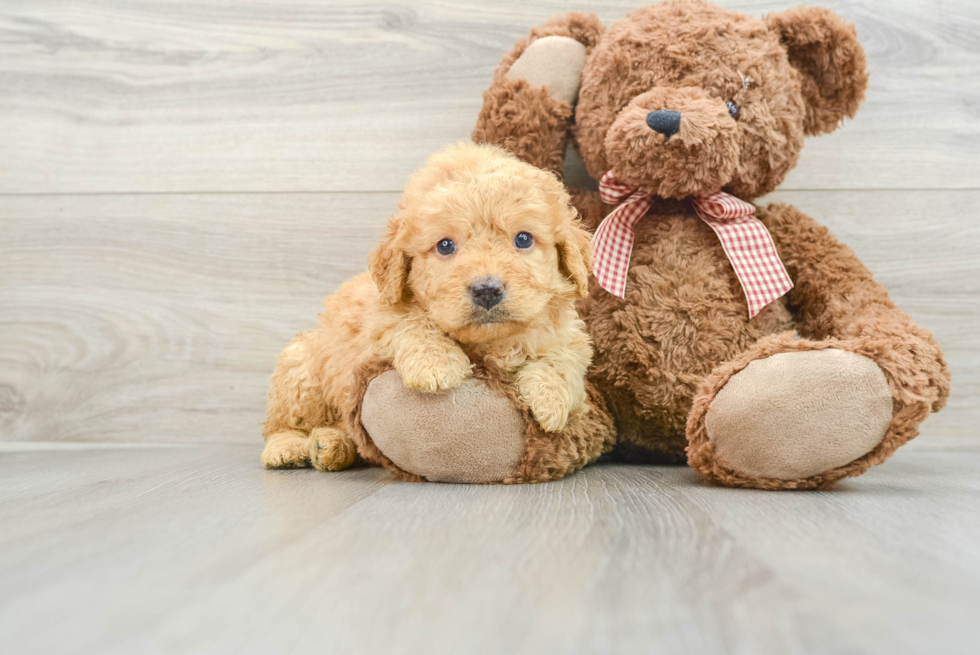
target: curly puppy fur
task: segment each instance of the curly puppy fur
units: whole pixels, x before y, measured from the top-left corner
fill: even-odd
[[[719,484],[777,489],[822,487],[881,462],[914,435],[929,412],[941,409],[949,392],[949,373],[937,342],[896,307],[851,250],[798,210],[778,204],[759,209],[756,216],[767,225],[796,288],[750,321],[741,287],[715,235],[695,214],[688,197],[723,189],[749,202],[775,189],[796,164],[806,136],[831,132],[858,110],[867,86],[866,58],[853,26],[824,8],[800,8],[756,18],[697,0],[670,0],[638,9],[607,29],[592,14],[568,13],[549,20],[502,58],[472,136],[475,141],[501,145],[528,162],[561,174],[565,143],[572,141],[594,179],[613,169],[619,178],[661,198],[637,225],[625,299],[616,298],[591,282],[590,297],[578,303],[597,352],[588,378],[604,395],[617,427],[617,450],[659,461],[684,461]],[[849,351],[871,359],[883,370],[893,397],[894,415],[880,445],[855,462],[807,479],[785,480],[740,474],[715,456],[703,419],[716,392],[751,361],[780,353],[827,348]],[[512,64],[542,36],[564,36],[581,42],[587,53],[576,107],[548,96],[547,89],[507,75]],[[609,211],[594,191],[569,189],[586,226],[594,230]],[[646,114],[661,110],[680,112],[679,131],[666,137],[647,126]]]
[[[459,144],[433,157],[409,182],[381,244],[369,256],[369,272],[355,277],[326,299],[317,329],[298,336],[280,355],[269,396],[263,463],[272,468],[311,465],[324,470],[341,470],[357,461],[356,447],[345,419],[354,401],[355,371],[374,360],[389,360],[407,387],[431,393],[451,389],[471,375],[474,360],[486,361],[513,378],[519,396],[543,430],[556,433],[585,406],[585,373],[593,354],[586,331],[575,310],[575,301],[586,295],[589,276],[589,235],[580,225],[567,192],[555,175],[532,166],[496,147]],[[489,307],[479,304],[479,287],[493,281],[498,301]],[[524,231],[534,238],[531,247],[517,248],[514,237]],[[436,245],[451,239],[455,252],[441,253]]]

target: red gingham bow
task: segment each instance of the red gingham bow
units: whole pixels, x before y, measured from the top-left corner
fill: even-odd
[[[693,197],[696,213],[718,236],[747,298],[750,318],[755,316],[768,304],[788,292],[794,286],[778,256],[769,231],[754,215],[754,206],[722,191],[708,195]],[[622,299],[625,294],[626,279],[634,237],[635,226],[651,207],[655,197],[634,187],[624,184],[611,170],[602,177],[599,185],[601,198],[607,204],[619,206],[605,218],[592,238],[592,262],[595,275],[601,287]]]

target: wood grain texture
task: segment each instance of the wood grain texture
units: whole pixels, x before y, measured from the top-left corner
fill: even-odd
[[[595,11],[608,24],[642,3],[636,0],[455,2],[277,1],[77,0],[0,1],[0,193],[262,191],[397,191],[426,156],[451,141],[467,139],[497,61],[528,30],[555,14],[570,10]],[[811,141],[783,189],[878,188],[976,188],[980,173],[976,152],[980,147],[980,5],[970,0],[951,0],[938,5],[932,0],[823,0],[823,4],[855,22],[870,59],[871,85],[863,111],[843,131]],[[722,0],[721,4],[756,15],[797,5],[797,1]]]
[[[294,334],[312,328],[323,298],[347,278],[364,269],[366,257],[395,206],[397,194],[0,196],[0,411],[0,440],[156,441],[258,443],[268,379],[279,351]],[[948,408],[924,424],[926,435],[975,435],[980,416],[980,343],[975,335],[980,316],[980,222],[971,222],[980,203],[980,191],[854,192],[818,191],[776,193],[768,199],[792,203],[826,225],[851,246],[912,316],[935,333],[954,371],[953,394]]]
[[[394,209],[394,194],[336,195],[205,196],[159,195],[23,197],[0,197],[0,307],[0,435],[5,439],[142,441],[258,440],[268,382],[278,351],[297,333],[315,327],[323,296],[366,267],[366,256],[383,229],[384,216]]]
[[[973,655],[980,635],[975,613],[980,597],[980,477],[980,443],[974,438],[915,442],[885,465],[828,493],[776,493],[707,487],[687,468],[595,465],[560,482],[516,487],[396,483],[378,468],[332,473],[260,470],[258,445],[197,446],[168,448],[0,447],[0,640],[10,653],[473,653],[684,653],[821,654],[828,653]]]

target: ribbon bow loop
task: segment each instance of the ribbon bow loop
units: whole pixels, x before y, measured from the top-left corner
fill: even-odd
[[[602,179],[600,183],[600,195],[603,202],[610,205],[616,205],[632,194],[638,191],[637,187],[631,186],[624,183],[607,173]]]
[[[716,233],[733,268],[746,296],[750,318],[759,313],[764,307],[790,290],[793,285],[779,257],[767,228],[754,215],[755,209],[753,205],[722,191],[693,198],[696,214]],[[600,195],[605,204],[618,205],[600,224],[592,239],[592,256],[594,273],[601,287],[623,299],[636,225],[652,206],[654,197],[618,179],[611,169],[600,180]]]

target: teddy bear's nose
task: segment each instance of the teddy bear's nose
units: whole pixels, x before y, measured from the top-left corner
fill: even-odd
[[[659,110],[649,112],[646,117],[647,124],[650,128],[668,138],[679,132],[681,117],[681,113],[676,111],[666,110]]]

